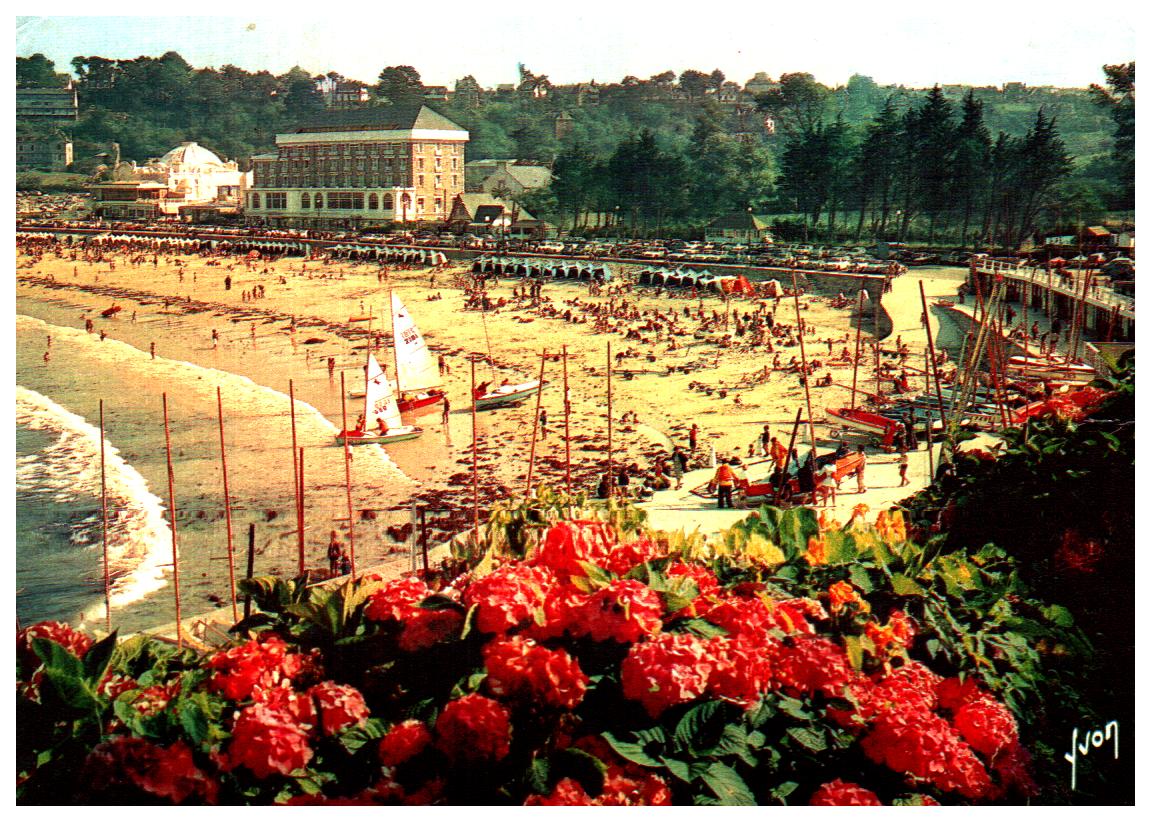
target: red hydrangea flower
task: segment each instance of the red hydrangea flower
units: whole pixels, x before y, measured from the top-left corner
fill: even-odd
[[[301,654],[288,653],[288,647],[284,640],[275,634],[264,634],[240,646],[217,652],[204,663],[206,668],[213,671],[208,687],[232,700],[239,701],[251,697],[257,688],[272,688],[282,682],[290,681],[307,668],[309,661]]]
[[[115,737],[95,745],[85,763],[84,778],[92,788],[101,791],[120,786],[132,786],[153,796],[178,804],[194,796],[210,804],[215,803],[219,786],[194,764],[191,748],[182,739],[165,748],[144,739],[133,737]]]
[[[352,726],[362,726],[366,721],[370,713],[361,693],[353,687],[327,681],[311,687],[308,692],[314,700],[319,709],[322,730],[325,735],[335,735]]]
[[[535,794],[529,796],[524,802],[524,806],[588,806],[594,804],[592,798],[588,795],[579,782],[570,777],[563,777],[555,786],[550,794],[546,796]]]
[[[138,694],[132,699],[132,705],[141,716],[146,717],[155,716],[165,709],[169,702],[180,693],[180,684],[178,680],[165,684],[151,686],[140,690]]]
[[[505,697],[514,696],[569,710],[577,706],[585,694],[588,681],[577,662],[564,649],[550,650],[521,635],[507,639],[493,640],[483,650],[488,689],[496,696]]]
[[[314,754],[309,745],[309,729],[297,722],[288,709],[272,704],[256,703],[239,711],[233,729],[233,737],[228,751],[231,767],[246,766],[256,777],[263,779],[276,774],[287,775],[306,766]]]
[[[643,773],[632,776],[626,776],[614,769],[609,769],[604,782],[603,790],[593,804],[605,806],[668,806],[672,804],[670,790],[666,782],[660,777],[653,774]]]
[[[413,652],[429,648],[437,643],[458,636],[463,626],[464,616],[453,608],[444,608],[430,609],[417,607],[405,618],[398,643],[400,649],[407,652]]]
[[[775,659],[774,676],[780,687],[803,694],[820,693],[826,696],[842,696],[846,686],[855,680],[856,676],[843,649],[829,638],[812,636],[798,636],[789,643],[781,645]]]
[[[659,555],[659,547],[646,536],[641,536],[631,542],[613,547],[606,558],[606,570],[620,576],[627,574],[631,569]]]
[[[471,762],[498,761],[506,757],[510,749],[511,730],[508,711],[496,701],[478,694],[471,694],[447,703],[436,722],[437,747],[453,762]]]
[[[878,716],[871,733],[862,739],[862,750],[869,758],[894,770],[929,782],[944,791],[955,791],[970,799],[980,799],[988,796],[992,790],[990,777],[972,749],[963,741],[947,721],[938,716],[917,711],[905,712],[890,710]]]
[[[1038,786],[1033,779],[1030,773],[1030,756],[1025,748],[1016,741],[1000,752],[994,759],[993,767],[1000,780],[1002,793],[1013,790],[1025,796],[1033,796],[1038,793]]]
[[[578,634],[578,627],[581,621],[583,610],[590,598],[587,594],[571,586],[558,584],[549,590],[542,606],[543,624],[531,623],[523,630],[526,635],[539,640],[559,637],[569,630]]]
[[[586,571],[581,567],[581,563],[591,563],[600,567],[607,567],[608,558],[616,541],[615,534],[607,524],[596,521],[568,521],[556,524],[549,529],[531,564],[552,569],[561,581],[566,581],[573,577],[586,577]]]
[[[651,640],[633,645],[621,665],[620,678],[623,694],[627,698],[641,703],[650,716],[657,717],[671,706],[688,702],[702,695],[707,688],[709,676],[713,667],[707,643],[699,637],[685,634],[664,634]]]
[[[533,568],[521,563],[513,563],[500,567],[490,574],[472,582],[463,595],[464,605],[476,608],[476,626],[485,633],[502,634],[519,627],[534,619],[543,606],[547,593],[555,584],[554,575],[545,568]]]
[[[578,624],[569,625],[569,631],[578,636],[587,635],[597,641],[614,640],[621,643],[632,643],[643,637],[657,633],[662,627],[663,604],[658,594],[638,580],[627,579],[614,581],[591,596],[581,610]]]
[[[110,667],[105,672],[97,688],[99,693],[110,700],[114,700],[123,694],[140,688],[138,682],[131,677],[113,672]]]
[[[1018,742],[1018,729],[1015,719],[1007,708],[990,698],[984,698],[969,702],[954,712],[953,724],[965,741],[978,752],[992,758]]]
[[[432,593],[423,581],[415,577],[393,580],[372,595],[364,611],[366,619],[382,622],[393,621],[401,622],[408,618],[421,602]]]
[[[17,633],[16,642],[18,656],[25,671],[34,671],[43,664],[32,648],[32,640],[36,638],[47,639],[57,643],[79,658],[83,658],[93,643],[93,639],[87,635],[73,629],[68,625],[54,621],[44,621],[30,626]],[[39,678],[33,678],[34,683]]]
[[[808,805],[815,806],[882,806],[881,802],[876,794],[854,783],[844,782],[838,778],[820,786],[811,797]]]
[[[978,682],[973,677],[967,677],[962,680],[956,677],[951,677],[938,682],[936,688],[939,704],[947,710],[954,712],[969,702],[988,696],[979,686]]]
[[[936,706],[935,689],[941,678],[919,662],[911,662],[884,678],[869,678],[861,676],[849,685],[846,696],[853,699],[857,706],[854,713],[828,709],[829,716],[844,727],[859,729],[887,710],[893,710],[908,714],[918,712],[926,714],[932,713]]]
[[[398,766],[423,752],[432,741],[431,733],[423,722],[416,720],[408,720],[395,725],[379,742],[379,759],[383,765],[391,767]]]
[[[769,632],[775,625],[770,606],[766,604],[762,598],[753,595],[748,597],[732,596],[725,596],[701,614],[709,622],[727,631],[729,636],[743,636],[760,643],[766,643],[770,637]]]
[[[771,654],[778,643],[770,637],[767,645],[760,644],[743,636],[731,637],[717,637],[708,641],[708,649],[713,666],[706,688],[708,695],[734,702],[746,708],[750,708],[759,702],[762,695],[771,685]]]

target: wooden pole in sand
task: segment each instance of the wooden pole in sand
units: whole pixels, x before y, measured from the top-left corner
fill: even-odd
[[[947,426],[945,413],[943,409],[943,399],[936,361],[932,335],[931,331],[923,281],[919,279],[919,286],[925,331],[927,339],[931,371],[933,375],[941,413],[941,418],[945,427]]]
[[[295,509],[297,525],[298,560],[298,574],[302,575],[304,571],[305,560],[304,555],[304,538],[301,520],[300,479],[299,463],[297,461],[297,436],[295,412],[294,389],[293,381],[289,380],[292,444],[292,451]]]
[[[99,402],[100,434],[101,495],[102,544],[103,554],[104,591],[106,619],[106,632],[111,633],[110,600],[110,577],[108,551],[108,527],[106,497],[106,479],[104,425],[103,402],[102,398]]]
[[[478,437],[477,404],[475,385],[475,360],[474,356],[470,359],[471,367],[472,424],[473,441],[472,446],[473,501],[473,524],[475,544],[478,551],[479,543],[479,494],[478,471]]]
[[[347,500],[349,553],[353,577],[356,571],[356,558],[354,542],[354,523],[350,473],[351,456],[347,436],[347,421],[345,375],[341,370],[341,398],[343,430],[345,434],[343,438],[346,496]]]
[[[299,470],[299,500],[297,512],[299,543],[299,573],[302,577],[307,572],[304,545],[304,490],[305,486],[304,473],[304,450],[301,446],[298,450]]]
[[[799,296],[796,275],[793,270],[792,277],[794,302],[797,320],[797,331],[801,353],[801,363],[803,370],[803,382],[808,419],[808,425],[812,455],[816,454],[816,442],[810,394],[810,384],[811,376],[808,372],[804,340],[804,325],[800,309]]]
[[[932,432],[933,416],[929,410],[926,420],[926,432],[927,454],[929,469],[929,485],[933,480],[934,476],[933,451],[931,436]]]
[[[614,472],[613,447],[612,385],[612,368],[611,347],[610,340],[607,344],[607,451],[608,463],[607,470],[608,478],[609,498],[614,498],[616,485]]]
[[[222,411],[222,398],[220,388],[217,387],[218,418],[219,424],[221,461],[224,493],[229,581],[233,618],[233,622],[239,621],[236,591],[234,556],[234,543],[225,446],[224,426]]]
[[[525,491],[525,498],[530,497],[532,492],[532,482],[536,450],[537,434],[539,426],[539,419],[542,396],[544,369],[547,357],[547,351],[544,349],[541,359],[540,373],[538,381],[540,386],[537,392],[537,402],[535,407],[529,465],[527,477],[527,485]]]
[[[855,410],[856,404],[856,388],[860,354],[861,337],[863,313],[863,298],[864,292],[863,283],[866,281],[861,280],[859,292],[859,302],[858,309],[857,330],[853,363],[852,393],[851,396],[851,408]]]
[[[181,649],[183,645],[181,603],[179,585],[179,573],[176,516],[174,493],[174,474],[172,465],[170,435],[166,391],[162,395],[169,495],[169,520],[171,533],[172,549],[173,584],[174,592],[177,647]]]
[[[570,399],[568,381],[568,365],[566,344],[563,348],[564,401],[565,451],[565,482],[567,494],[571,495],[571,459],[570,436]]]
[[[879,329],[879,311],[881,298],[874,300],[873,328],[875,339],[875,393],[877,398],[881,397],[880,374],[881,351]],[[886,278],[884,282],[886,285]]]
[[[255,540],[255,522],[249,524],[247,553],[246,574],[247,579],[253,578],[254,574]],[[251,594],[246,594],[244,600],[244,618],[246,619],[250,616],[251,606]]]
[[[797,436],[798,428],[801,420],[803,408],[799,408],[792,428],[787,452],[784,463],[780,471],[780,476],[779,483],[775,492],[775,500],[778,505],[781,501],[780,497],[788,482],[788,476],[787,472]]]

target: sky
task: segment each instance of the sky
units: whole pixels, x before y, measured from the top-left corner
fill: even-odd
[[[557,84],[586,81],[615,82],[630,74],[643,79],[667,70],[719,70],[741,85],[761,70],[774,78],[785,72],[808,72],[827,85],[839,85],[858,72],[880,83],[922,87],[940,84],[997,85],[1010,81],[1078,88],[1104,81],[1101,66],[1135,60],[1135,0],[1110,1],[1104,11],[1064,0],[960,0],[946,5],[928,0],[823,1],[814,3],[735,0],[640,2],[632,0],[537,0],[531,3],[489,3],[455,0],[410,4],[340,2],[318,17],[323,4],[293,5],[291,0],[244,2],[245,17],[233,16],[238,4],[212,0],[180,6],[197,10],[198,16],[155,16],[156,3],[121,2],[115,6],[124,16],[81,16],[92,4],[50,1],[31,8],[53,15],[16,17],[16,56],[44,53],[64,72],[78,54],[125,59],[176,51],[195,67],[231,65],[280,74],[297,64],[314,75],[333,71],[370,83],[386,65],[414,65],[425,84],[450,86],[469,73],[485,87],[517,81],[517,63]]]

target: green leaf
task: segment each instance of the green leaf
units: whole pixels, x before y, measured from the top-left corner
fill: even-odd
[[[604,780],[608,767],[597,757],[587,752],[577,748],[567,748],[556,753],[551,764],[551,773],[555,774],[557,780],[563,776],[573,776],[591,796],[597,796],[602,792]]]
[[[694,617],[675,621],[674,627],[685,633],[689,633],[706,639],[721,636],[725,636],[729,633],[724,629],[702,618]]]
[[[893,592],[898,595],[905,596],[921,596],[925,593],[920,585],[910,578],[902,574],[897,573],[892,576],[891,584]]]
[[[720,701],[711,700],[692,707],[684,715],[674,730],[673,737],[677,749],[694,752],[708,746],[705,739],[708,724],[712,721],[723,705]]]
[[[855,635],[845,635],[844,639],[847,655],[852,668],[857,671],[861,671],[863,666],[863,651],[860,638]]]
[[[786,781],[781,783],[771,790],[771,795],[775,798],[782,801],[791,794],[799,787],[799,783],[792,781]]]
[[[538,757],[532,759],[529,765],[527,773],[527,781],[529,789],[536,794],[545,795],[549,793],[550,783],[549,777],[550,769],[547,759]]]
[[[1059,627],[1068,628],[1073,627],[1075,622],[1074,618],[1070,611],[1065,607],[1058,605],[1051,605],[1041,609],[1042,615]]]
[[[197,746],[203,744],[209,733],[209,723],[204,702],[206,695],[201,693],[179,700],[177,714],[181,727],[185,733]]]
[[[742,805],[747,806],[756,804],[754,796],[741,776],[733,768],[720,762],[713,762],[702,775],[703,780],[723,805]]]
[[[32,643],[34,650],[43,662],[43,688],[65,704],[80,711],[94,711],[98,703],[90,684],[85,680],[82,662],[76,656],[54,641],[42,638],[33,638]]]
[[[689,783],[694,779],[690,768],[687,762],[679,760],[661,756],[660,761],[668,770],[674,776],[684,782]]]
[[[643,745],[637,742],[630,742],[617,739],[611,732],[606,731],[601,735],[617,753],[627,760],[643,766],[656,768],[663,766],[660,761],[646,752]]]
[[[812,753],[819,753],[827,749],[826,736],[820,731],[813,728],[797,727],[792,727],[787,730],[787,734],[806,750]]]
[[[783,696],[776,701],[780,711],[793,718],[806,721],[812,719],[812,714],[806,710],[802,701],[791,697]]]
[[[116,646],[117,632],[113,631],[110,635],[92,645],[84,656],[83,663],[84,674],[87,679],[96,683],[100,682],[113,656]]]

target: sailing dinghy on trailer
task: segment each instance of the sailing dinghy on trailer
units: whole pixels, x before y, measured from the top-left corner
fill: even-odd
[[[384,444],[417,438],[423,433],[421,428],[403,424],[391,383],[387,380],[382,368],[373,355],[369,353],[367,362],[362,430],[342,431],[336,438],[338,444],[343,444],[346,440],[349,445],[364,444]]]

